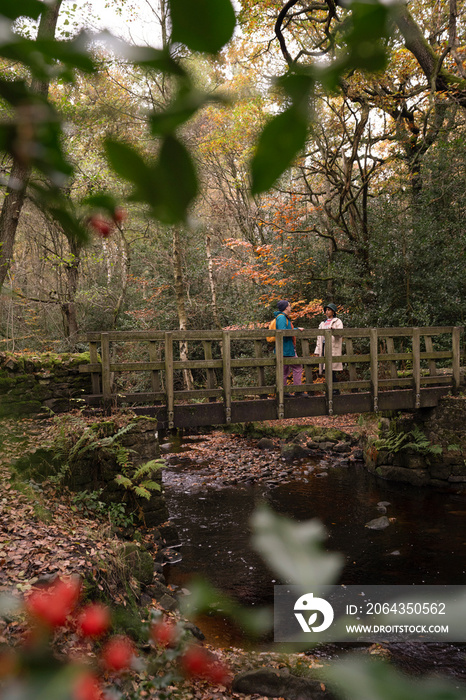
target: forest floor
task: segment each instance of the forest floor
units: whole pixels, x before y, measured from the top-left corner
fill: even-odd
[[[98,580],[100,562],[104,560],[105,553],[116,539],[107,523],[101,519],[91,519],[78,512],[71,495],[58,490],[53,484],[40,485],[22,481],[15,477],[11,465],[15,459],[51,441],[57,426],[52,419],[39,420],[24,419],[16,421],[4,421],[0,428],[0,517],[0,594],[8,593],[20,599],[36,585],[55,578],[93,573]],[[227,665],[233,675],[240,671],[266,665],[278,667],[289,665],[291,657],[280,654],[246,652],[239,649],[214,649],[210,650]],[[182,698],[199,698],[203,700],[246,697],[232,692],[225,686],[214,687],[201,680],[190,680],[176,684]],[[313,425],[339,429],[351,434],[361,429],[355,416],[340,416],[285,420],[273,424],[306,426]],[[17,645],[26,637],[27,626],[24,614],[0,620],[0,645]],[[78,641],[74,628],[60,632],[60,651],[72,657],[81,654],[92,658],[94,643]],[[217,446],[221,447],[224,434],[219,431],[210,436],[207,441],[209,453],[214,454]],[[305,662],[306,667],[320,666],[321,662],[307,655],[297,654],[292,664]],[[141,680],[135,670],[125,682],[136,689]],[[116,592],[114,602],[125,605],[124,594]],[[154,608],[159,606],[153,601]]]

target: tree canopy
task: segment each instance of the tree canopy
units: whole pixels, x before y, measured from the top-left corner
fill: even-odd
[[[205,328],[266,321],[278,298],[289,298],[298,317],[313,325],[322,300],[334,300],[351,325],[425,325],[463,322],[464,186],[465,26],[463,1],[401,3],[321,1],[310,5],[299,0],[242,0],[238,16],[229,0],[149,0],[160,25],[157,47],[134,46],[119,40],[60,30],[60,17],[75,26],[68,3],[20,0],[0,12],[3,37],[0,47],[3,76],[0,81],[3,199],[0,220],[0,331],[9,348],[77,344],[79,333],[96,328]]]

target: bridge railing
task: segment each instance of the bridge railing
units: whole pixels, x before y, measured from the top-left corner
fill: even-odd
[[[442,327],[404,328],[361,328],[337,330],[271,331],[267,329],[188,331],[138,331],[90,333],[85,336],[90,348],[90,364],[80,366],[80,371],[91,373],[92,394],[85,399],[91,404],[153,404],[166,406],[168,426],[173,428],[175,405],[222,402],[226,424],[232,420],[232,407],[239,399],[274,400],[276,407],[276,418],[285,416],[285,391],[300,401],[304,400],[303,393],[325,397],[325,412],[332,415],[335,399],[332,363],[343,362],[345,370],[339,374],[338,389],[341,394],[370,393],[372,410],[378,411],[380,394],[405,388],[413,391],[413,408],[421,407],[421,391],[432,386],[444,386],[456,393],[459,389],[461,378],[463,327]],[[303,365],[305,384],[283,386],[283,364]],[[283,358],[283,339],[294,335],[297,339],[297,358]],[[340,356],[331,356],[331,336],[342,336],[345,352]],[[320,358],[313,354],[318,335],[325,337],[325,356]],[[275,344],[267,343],[266,337],[275,334]],[[322,367],[322,377],[318,376],[318,366]]]

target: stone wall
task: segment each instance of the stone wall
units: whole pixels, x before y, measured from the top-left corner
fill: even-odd
[[[30,353],[26,354],[0,353],[0,418],[16,418],[42,413],[48,409],[56,413],[64,412],[81,406],[80,396],[91,393],[90,374],[79,374],[79,365],[90,363],[89,353],[73,354],[68,353],[60,354],[50,353],[36,354]]]
[[[149,499],[137,496],[134,492],[116,483],[115,478],[124,471],[116,458],[116,450],[105,447],[105,438],[111,438],[118,430],[111,419],[97,423],[102,445],[78,456],[73,464],[67,477],[67,484],[73,491],[101,491],[99,498],[108,505],[112,503],[124,503],[128,511],[137,514],[135,523],[139,526],[152,527],[159,526],[167,521],[169,516],[162,485],[162,470],[156,470],[150,479],[159,484],[162,490],[153,490]],[[157,419],[135,416],[131,423],[131,429],[117,438],[117,445],[127,450],[131,469],[159,458],[160,453],[157,435]]]
[[[403,449],[393,452],[378,448],[376,444],[365,445],[364,457],[367,468],[372,472],[386,479],[405,482],[415,485],[430,485],[444,489],[460,491],[466,490],[466,398],[448,396],[440,400],[437,407],[420,411],[392,420],[381,433],[382,440],[389,427],[392,434],[403,432],[407,433],[416,428],[422,431],[430,444],[426,449]]]

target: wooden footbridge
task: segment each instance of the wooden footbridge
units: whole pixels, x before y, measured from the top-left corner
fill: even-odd
[[[90,347],[90,364],[80,366],[80,371],[90,373],[93,393],[84,397],[90,406],[132,406],[139,412],[157,417],[160,428],[207,426],[249,421],[392,410],[411,410],[435,406],[442,395],[459,392],[464,362],[464,327],[409,327],[334,330],[276,331],[274,346],[265,340],[272,332],[264,329],[211,331],[146,331],[90,333],[85,335]],[[283,386],[283,337],[297,335],[297,359],[287,358],[287,364],[303,364],[305,384]],[[332,359],[345,364],[336,384],[332,376],[331,334],[343,337],[344,354]],[[313,355],[317,335],[325,335],[325,357],[319,358]],[[323,377],[318,376],[318,364],[323,365]]]

